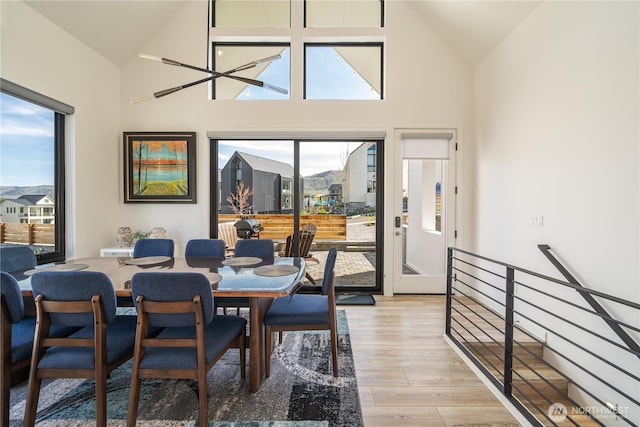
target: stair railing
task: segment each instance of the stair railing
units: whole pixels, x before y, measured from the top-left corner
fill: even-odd
[[[640,327],[612,318],[594,298],[604,299],[614,312],[622,312],[625,318],[640,319],[640,304],[580,286],[572,281],[560,280],[456,248],[448,248],[446,334],[452,343],[474,364],[532,425],[601,425],[629,425],[637,427],[640,422],[640,378],[639,349],[628,343],[632,334],[640,336]],[[588,295],[595,303],[586,308],[583,300],[575,297],[576,290],[581,296]],[[597,325],[598,317],[618,332],[612,337],[611,331]]]
[[[578,293],[585,299],[602,318],[623,342],[640,357],[640,346],[620,325],[616,320],[612,318],[606,310],[602,306],[592,295],[592,294],[581,289],[577,289]],[[552,253],[549,244],[541,244],[537,246],[545,256],[563,276],[570,283],[575,285],[580,288],[585,288],[564,266]]]

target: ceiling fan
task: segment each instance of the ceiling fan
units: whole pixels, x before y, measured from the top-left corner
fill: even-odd
[[[210,76],[202,79],[171,88],[155,92],[151,95],[146,96],[132,100],[131,103],[135,104],[150,100],[154,98],[160,98],[190,87],[213,80],[219,77],[224,77],[236,80],[252,85],[275,91],[284,94],[288,94],[287,90],[261,81],[249,78],[232,75],[234,73],[255,67],[260,64],[267,63],[281,58],[281,55],[274,55],[248,63],[224,72],[220,72],[183,63],[167,58],[141,53],[138,57],[164,63],[165,64],[186,68],[210,74]]]

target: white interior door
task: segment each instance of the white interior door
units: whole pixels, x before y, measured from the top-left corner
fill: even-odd
[[[396,143],[394,155],[394,192],[395,196],[394,217],[394,293],[431,294],[446,293],[446,259],[447,247],[453,244],[455,228],[455,133],[451,131],[402,130],[396,132]]]

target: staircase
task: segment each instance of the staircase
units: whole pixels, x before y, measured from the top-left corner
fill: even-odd
[[[567,400],[570,379],[545,363],[543,358],[545,344],[541,341],[535,340],[532,335],[521,329],[515,327],[514,334],[512,394],[545,426],[599,426],[600,424],[585,414],[574,414],[571,409],[578,405]],[[501,332],[504,328],[504,318],[496,313],[468,298],[455,296],[452,317],[456,319],[452,324],[458,339],[500,383],[503,383],[504,361],[504,337]],[[568,418],[559,421],[555,416],[547,418],[549,408],[553,403],[562,404],[567,408]]]

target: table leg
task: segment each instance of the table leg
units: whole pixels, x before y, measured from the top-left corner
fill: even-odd
[[[265,314],[272,302],[274,298],[250,297],[250,311],[249,330],[250,334],[249,341],[249,388],[250,392],[256,392],[259,388],[262,380],[265,374],[265,365],[264,361],[265,343],[263,320]]]

